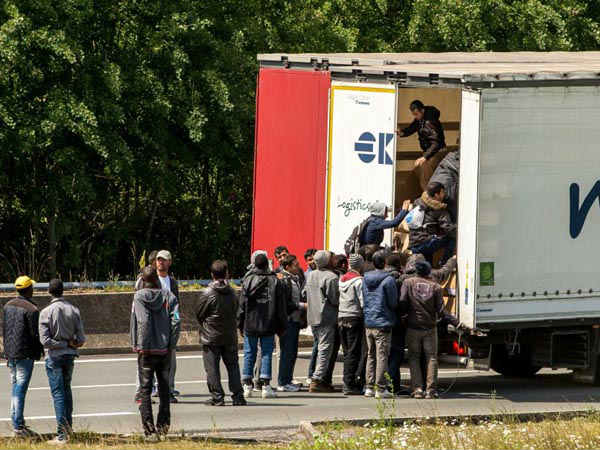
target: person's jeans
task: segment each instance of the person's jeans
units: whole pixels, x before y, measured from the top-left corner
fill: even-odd
[[[398,394],[401,390],[401,376],[400,369],[404,359],[405,346],[406,328],[398,323],[397,325],[392,328],[392,333],[391,348],[388,363],[388,369],[392,384],[393,392]]]
[[[154,355],[138,353],[138,369],[141,375],[141,390],[140,388],[141,402],[139,408],[143,427],[146,435],[153,434],[157,432],[166,434],[170,425],[170,403],[169,376],[171,357],[170,351],[169,353],[158,355]],[[153,382],[155,374],[158,382],[159,404],[159,410],[155,428],[152,408],[152,402],[151,397]]]
[[[57,425],[57,432],[59,437],[65,439],[72,429],[73,400],[72,395],[71,384],[74,365],[74,355],[63,355],[58,357],[47,357],[45,363],[46,370],[53,400]]]
[[[233,401],[243,399],[243,390],[240,377],[240,372],[238,359],[237,345],[223,346],[203,345],[203,358],[207,381],[209,391],[215,401],[220,401],[224,399],[225,394],[221,383],[220,366],[220,360],[222,359],[227,371],[229,388]]]
[[[341,344],[344,353],[343,374],[343,379],[344,389],[353,390],[361,390],[364,384],[366,357],[366,352],[365,331],[363,319],[362,318],[355,320],[343,319],[338,322],[338,326]]]
[[[307,378],[311,379],[313,375],[315,369],[318,352],[318,340],[315,335],[314,330],[315,329],[311,329],[311,331],[313,335],[313,343],[311,356],[308,368]]]
[[[406,336],[411,379],[411,389],[413,392],[417,389],[423,389],[423,371],[421,365],[421,353],[424,352],[426,365],[426,391],[435,391],[437,384],[438,368],[437,353],[438,349],[437,328],[433,328],[429,330],[412,329],[408,328]]]
[[[446,263],[454,253],[456,245],[456,240],[448,236],[440,237],[436,236],[432,236],[429,240],[419,245],[414,246],[410,248],[413,254],[422,254],[431,265],[434,257],[433,256],[439,249],[443,248],[445,249],[443,257],[440,259],[439,264],[442,265]]]
[[[386,376],[388,369],[388,361],[391,345],[391,328],[385,328],[381,329],[377,328],[366,328],[367,349],[368,353],[367,358],[366,376],[367,380],[367,387],[373,389],[376,384],[380,391],[386,390],[388,386],[388,382]]]
[[[328,382],[327,378],[331,362],[335,342],[336,326],[332,325],[320,325],[313,327],[313,332],[318,344],[318,350],[315,369],[311,378],[314,381],[322,383],[326,383]]]
[[[333,345],[330,358],[329,363],[324,381],[326,384],[331,385],[333,384],[333,374],[337,360],[341,344],[339,332],[337,324],[334,324],[334,338]]]
[[[279,361],[278,384],[280,386],[284,386],[292,383],[295,365],[298,353],[298,346],[300,327],[300,323],[289,319],[286,330],[280,338],[280,354]]]
[[[244,335],[244,366],[242,378],[244,382],[251,382],[253,375],[253,371],[256,361],[259,342],[260,344],[261,356],[260,380],[270,381],[272,373],[272,354],[274,350],[275,340],[274,335],[268,336],[252,336]]]
[[[34,360],[29,358],[16,360],[12,359],[8,360],[8,365],[10,372],[12,386],[11,407],[11,418],[14,431],[21,429],[25,426],[24,415],[25,398],[28,389],[34,366]]]

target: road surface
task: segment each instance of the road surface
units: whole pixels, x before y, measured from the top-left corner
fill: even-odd
[[[233,408],[229,402],[224,408],[203,405],[208,398],[201,353],[178,353],[177,387],[181,392],[180,403],[172,405],[172,431],[201,432],[223,430],[255,430],[270,427],[297,427],[301,420],[318,421],[339,418],[365,419],[378,417],[377,400],[361,397],[344,397],[341,393],[329,394],[310,394],[305,390],[298,393],[279,393],[279,398],[266,400],[251,398],[249,406]],[[492,372],[483,372],[466,369],[445,368],[440,370],[440,389],[451,389],[438,400],[419,400],[400,398],[388,404],[396,410],[392,414],[399,417],[468,414],[488,414],[502,412],[535,412],[597,408],[600,397],[600,388],[573,383],[566,371],[556,372],[545,370],[535,378],[526,380],[507,379]],[[136,360],[134,355],[82,357],[76,361],[73,380],[74,402],[74,426],[76,430],[128,433],[141,431],[138,409],[133,400],[135,388]],[[54,413],[43,362],[38,362],[35,366],[26,403],[25,413],[29,426],[39,432],[52,432],[55,428]],[[0,368],[4,382],[4,393],[0,398],[0,433],[10,433],[11,428],[9,416],[10,398],[9,371],[4,363]],[[306,377],[308,354],[303,352],[296,366],[297,378]],[[334,381],[340,386],[342,364],[338,361]],[[408,372],[403,368],[403,381],[408,381]],[[221,376],[227,377],[223,367]],[[274,372],[278,365],[275,357]]]

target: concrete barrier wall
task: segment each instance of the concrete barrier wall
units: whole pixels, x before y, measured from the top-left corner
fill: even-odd
[[[88,342],[81,350],[82,354],[105,353],[121,353],[131,351],[129,336],[129,326],[133,292],[125,293],[96,293],[66,294],[65,298],[80,309]],[[177,348],[198,349],[198,327],[195,315],[201,291],[180,291],[180,305],[182,321],[182,334]],[[50,301],[50,297],[46,295],[35,295],[33,300],[41,311]],[[2,306],[12,298],[10,297],[1,297],[0,302]]]

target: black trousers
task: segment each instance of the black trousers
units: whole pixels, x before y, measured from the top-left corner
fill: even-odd
[[[344,389],[362,389],[365,382],[366,356],[366,347],[364,323],[362,319],[355,320],[341,319],[338,324],[341,345],[344,353],[343,378]]]
[[[143,427],[146,434],[150,434],[158,432],[165,433],[168,431],[170,424],[170,401],[169,378],[171,355],[170,353],[162,355],[152,355],[139,353],[138,358],[138,370],[140,374],[140,386],[141,402],[139,408]],[[154,375],[156,375],[158,385],[159,401],[159,410],[155,428],[153,417],[151,395]]]
[[[337,325],[335,325],[335,331],[334,336],[335,336],[332,353],[328,368],[325,377],[323,381],[326,384],[333,385],[333,374],[337,360],[338,355],[341,343],[340,338],[339,331]]]
[[[233,400],[239,400],[243,398],[243,391],[239,366],[237,344],[230,346],[223,346],[203,345],[203,356],[208,388],[214,400],[220,401],[224,399],[225,394],[221,383],[220,366],[220,360],[222,359],[228,373],[228,380],[229,388]]]
[[[398,324],[392,328],[392,337],[391,348],[388,363],[388,369],[390,377],[392,381],[393,393],[401,393],[401,378],[400,369],[404,360],[405,346],[406,329],[402,324]]]

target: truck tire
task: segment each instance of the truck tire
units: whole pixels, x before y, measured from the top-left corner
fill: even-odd
[[[521,353],[517,355],[509,355],[505,345],[503,344],[497,344],[492,346],[492,352],[490,364],[490,367],[495,371],[506,377],[533,377],[541,368],[541,367],[533,365],[531,359],[531,350],[521,345]]]

